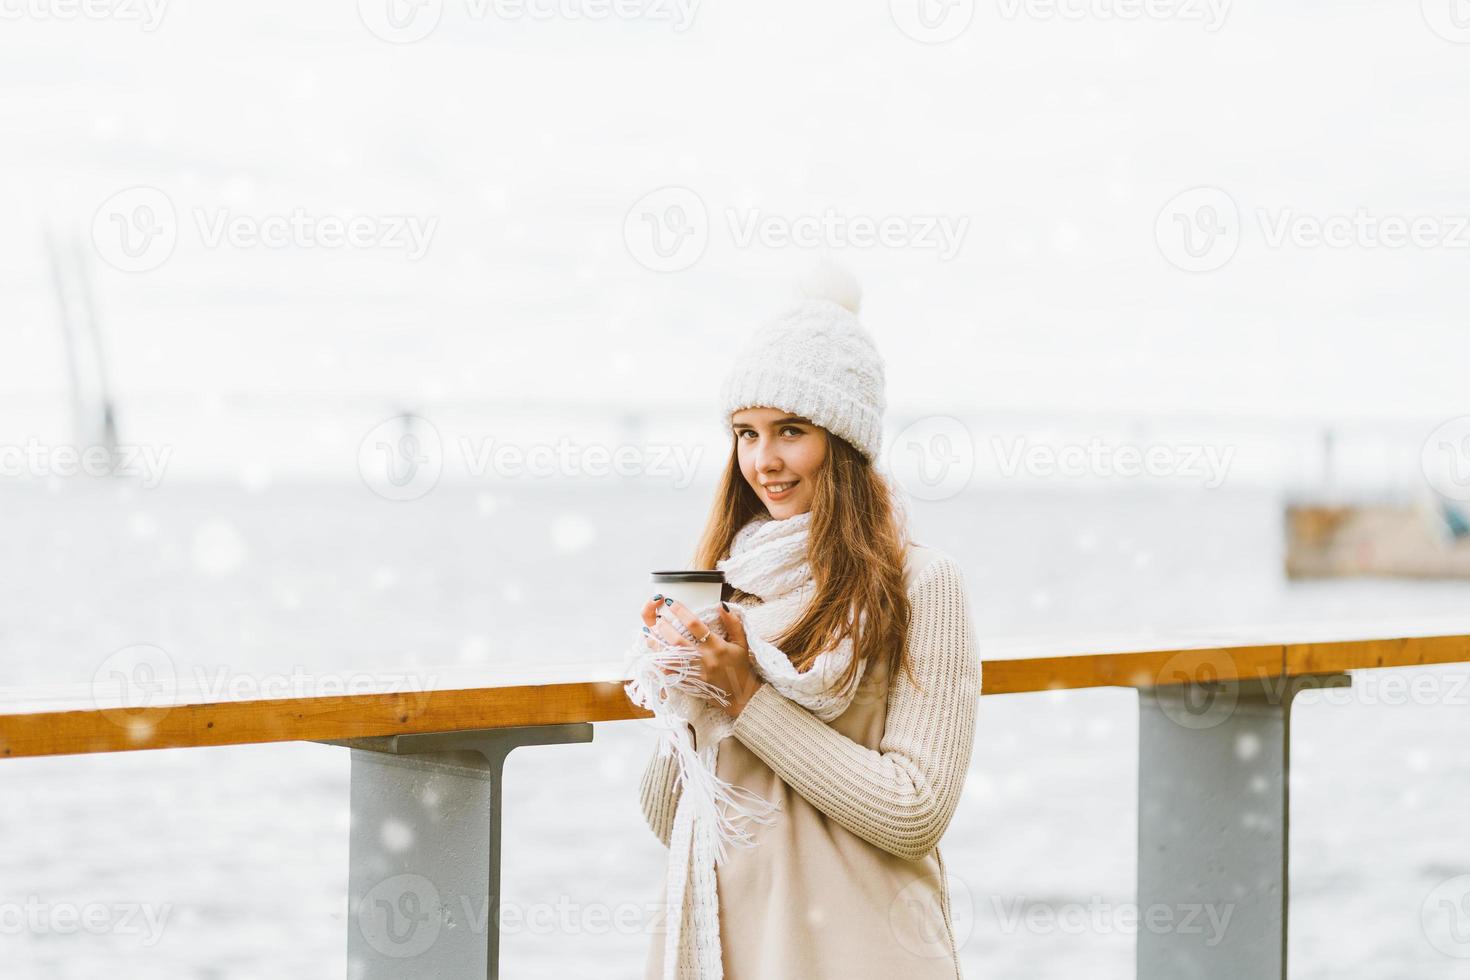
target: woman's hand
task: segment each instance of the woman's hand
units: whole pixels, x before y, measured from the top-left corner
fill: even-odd
[[[740,619],[721,604],[718,615],[729,639],[723,639],[708,627],[684,605],[671,598],[658,595],[644,605],[642,612],[646,632],[655,633],[668,644],[697,651],[700,655],[695,675],[719,689],[728,702],[723,708],[732,719],[737,717],[762,683],[752,664],[745,634]],[[663,617],[671,616],[683,623],[695,638],[704,638],[703,642],[691,643]],[[650,637],[645,637],[645,644],[651,648],[655,645]]]

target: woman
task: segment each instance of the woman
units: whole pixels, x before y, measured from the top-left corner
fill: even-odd
[[[648,824],[670,853],[664,933],[655,933],[646,965],[647,978],[728,977],[737,980],[961,977],[943,860],[937,846],[958,804],[972,749],[981,673],[962,575],[950,556],[908,540],[897,497],[873,466],[881,447],[884,375],[881,359],[857,316],[857,287],[830,277],[799,305],[758,332],[731,370],[720,395],[735,444],[694,567],[723,569],[730,601],[698,613],[660,594],[645,603],[640,647],[657,668],[629,686],[630,697],[677,721],[646,767],[639,795]],[[754,819],[751,830],[734,830],[731,809]],[[741,806],[743,799],[765,801],[762,809]]]

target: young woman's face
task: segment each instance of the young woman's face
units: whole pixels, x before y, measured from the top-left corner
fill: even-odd
[[[742,409],[732,415],[732,427],[742,474],[775,519],[783,519],[807,512],[814,497],[814,478],[827,453],[827,431],[808,420],[778,409],[758,407]],[[773,493],[788,483],[781,493]]]

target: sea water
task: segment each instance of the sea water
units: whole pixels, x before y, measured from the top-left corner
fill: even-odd
[[[521,481],[438,487],[417,501],[387,502],[359,484],[241,487],[167,482],[152,490],[70,481],[0,487],[3,685],[86,684],[117,649],[155,645],[190,683],[235,694],[314,683],[534,662],[617,661],[638,626],[649,568],[679,565],[692,554],[709,491]],[[6,977],[325,977],[346,973],[349,752],[333,745],[290,743],[18,760],[0,763],[0,940]],[[1226,629],[1248,623],[1455,613],[1465,609],[1470,583],[1366,580],[1293,583],[1283,577],[1280,501],[1270,490],[1080,492],[984,489],[912,505],[915,539],[951,554],[962,567],[983,657],[1005,637]],[[966,975],[1114,978],[1133,976],[1138,695],[1125,689],[984,697],[965,794],[943,843]],[[1451,977],[1462,964],[1428,939],[1420,918],[1436,886],[1470,870],[1463,818],[1470,795],[1466,708],[1448,695],[1463,666],[1431,669],[1443,697],[1424,703],[1379,696],[1336,704],[1306,693],[1294,709],[1290,899],[1292,976],[1324,978]],[[599,723],[592,744],[518,749],[506,764],[502,973],[514,977],[637,977],[650,941],[665,852],[642,821],[637,784],[654,741],[645,723]]]

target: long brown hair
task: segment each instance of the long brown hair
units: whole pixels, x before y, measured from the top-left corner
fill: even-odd
[[[845,691],[862,664],[886,663],[890,679],[902,668],[914,680],[905,649],[911,613],[904,576],[905,555],[909,542],[907,525],[894,489],[860,452],[840,437],[826,430],[827,452],[815,475],[807,555],[816,591],[801,615],[780,637],[766,639],[787,653],[798,673],[809,668],[820,653],[852,635],[854,655],[851,665],[835,683],[835,690]],[[752,519],[768,511],[741,471],[737,441],[732,441],[731,452],[693,561],[696,569],[715,569],[717,561],[728,556],[735,534]],[[731,586],[736,599],[747,595]]]

